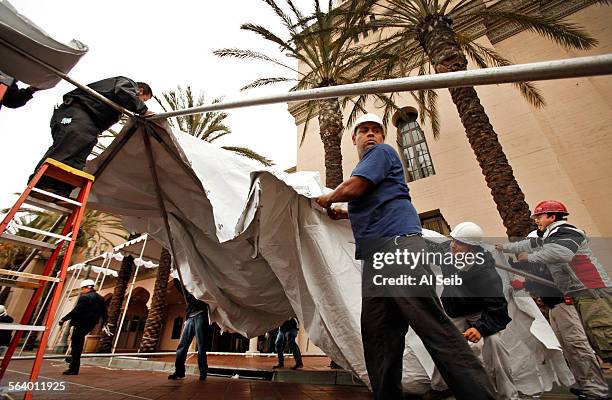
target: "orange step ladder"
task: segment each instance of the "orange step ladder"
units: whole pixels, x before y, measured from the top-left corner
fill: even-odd
[[[0,285],[10,285],[35,290],[19,323],[0,323],[0,330],[11,330],[15,333],[0,365],[0,379],[3,378],[24,331],[42,332],[29,380],[34,388],[39,374],[55,315],[78,232],[84,214],[89,193],[94,180],[93,176],[49,158],[43,163],[0,225],[0,241],[10,242],[44,251],[50,251],[51,255],[46,262],[41,274],[34,274],[4,269],[0,269]],[[60,234],[53,233],[22,225],[13,219],[24,203],[64,216],[65,223]],[[76,187],[80,189],[76,199],[65,197],[35,187],[43,176],[52,178]],[[42,325],[28,325],[46,286],[51,283],[50,303]],[[17,235],[21,231],[27,231],[46,237],[43,241]],[[57,276],[51,276],[58,257],[63,249],[63,257]],[[32,399],[32,391],[26,391],[24,399]],[[54,243],[48,241],[55,239]]]

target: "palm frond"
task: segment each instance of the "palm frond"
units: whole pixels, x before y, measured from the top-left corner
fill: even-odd
[[[272,161],[252,150],[248,148],[244,147],[230,146],[222,146],[223,149],[230,151],[253,160],[257,161],[266,166],[275,165]]]

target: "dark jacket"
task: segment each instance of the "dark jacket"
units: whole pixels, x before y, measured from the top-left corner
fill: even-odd
[[[208,307],[206,303],[202,301],[195,298],[192,294],[185,290],[184,292],[187,300],[187,304],[186,311],[187,317],[198,312],[204,312],[208,319]],[[180,292],[182,292],[182,286],[178,278],[174,278],[173,283],[176,289]]]
[[[280,325],[279,331],[284,333],[288,332],[291,330],[298,330],[298,323],[296,318],[292,318],[282,323],[281,327]]]
[[[0,330],[0,346],[9,346],[10,344],[11,339],[13,331],[7,330]],[[15,321],[12,317],[8,315],[3,315],[5,316],[0,316],[0,323],[12,323]]]
[[[15,81],[8,87],[4,96],[0,102],[0,107],[5,106],[9,108],[17,108],[22,106],[26,104],[29,100],[33,98],[33,92],[30,87],[26,88],[20,89]]]
[[[445,285],[441,296],[441,300],[446,313],[453,318],[466,316],[481,313],[480,319],[469,324],[475,328],[485,337],[503,330],[511,320],[508,314],[507,302],[504,296],[502,280],[495,268],[495,261],[492,255],[480,247],[478,251],[484,261],[476,263],[469,269],[460,271],[451,264],[440,265],[444,278],[450,278],[456,276],[462,279],[462,285]],[[427,241],[430,251],[446,254],[450,254],[450,241],[439,244]]]
[[[102,318],[103,324],[105,324],[108,320],[106,305],[103,297],[94,291],[80,295],[74,308],[60,320],[63,321],[71,320],[71,325],[83,329],[90,332]]]
[[[87,86],[101,94],[107,98],[129,110],[143,115],[147,110],[147,106],[139,98],[139,88],[136,82],[126,77],[118,76],[119,77],[109,78],[92,83]],[[64,95],[64,103],[69,105],[75,103],[86,111],[96,126],[101,132],[106,130],[114,124],[118,122],[121,114],[113,108],[89,95],[80,89],[76,89]]]

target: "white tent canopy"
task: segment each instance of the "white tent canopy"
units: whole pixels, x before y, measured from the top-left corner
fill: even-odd
[[[18,13],[16,9],[6,0],[0,0],[0,71],[39,89],[45,89],[53,87],[61,80],[59,76],[51,72],[38,63],[23,55],[22,51],[42,61],[64,73],[68,73],[88,50],[87,46],[77,40],[72,40],[69,44],[59,43],[26,17]]]
[[[210,305],[210,318],[222,328],[251,337],[264,333],[295,314],[312,341],[343,367],[354,372],[363,382],[368,382],[360,333],[361,289],[361,266],[354,258],[354,241],[348,221],[333,221],[310,199],[321,194],[320,181],[314,173],[287,174],[265,168],[206,142],[163,126],[147,127],[130,122],[109,148],[87,167],[96,175],[89,206],[122,215],[126,226],[131,230],[147,232],[169,248],[172,243],[187,290]],[[534,364],[522,387],[551,387],[553,380],[570,381],[557,341],[549,326],[534,311],[535,304],[527,302],[512,309],[517,337],[531,337],[529,348],[521,348],[522,340],[513,348],[523,354],[537,353],[554,362],[538,367]],[[421,342],[413,333],[408,333],[405,360],[405,387],[414,392],[425,390],[433,365]],[[167,214],[173,244],[166,234],[162,210]]]

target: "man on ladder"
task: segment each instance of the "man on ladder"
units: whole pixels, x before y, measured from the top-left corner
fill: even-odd
[[[71,358],[69,368],[62,373],[65,375],[78,375],[80,366],[80,360],[85,340],[86,335],[92,331],[101,319],[104,326],[108,320],[106,305],[103,297],[96,292],[94,288],[94,281],[90,279],[86,279],[81,282],[81,293],[74,308],[65,316],[59,321],[60,325],[69,320],[73,329],[71,337]]]

